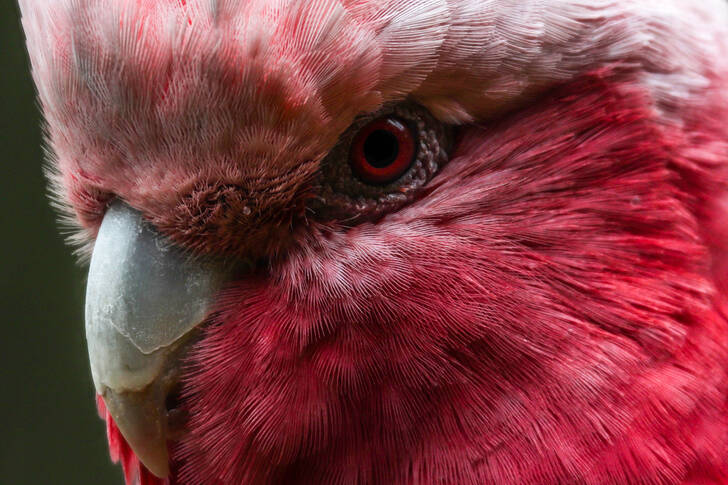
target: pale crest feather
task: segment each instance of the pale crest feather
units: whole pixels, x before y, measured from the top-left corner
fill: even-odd
[[[385,103],[412,96],[443,120],[460,123],[484,119],[525,100],[553,84],[571,79],[587,70],[617,62],[636,71],[655,99],[655,113],[677,123],[684,108],[701,106],[713,80],[728,72],[728,2],[715,0],[320,0],[311,2],[272,0],[19,0],[34,77],[46,119],[51,151],[56,191],[66,194],[75,188],[68,167],[93,167],[97,159],[126,168],[117,175],[119,183],[131,185],[147,174],[151,160],[174,160],[180,170],[158,168],[159,184],[181,185],[208,169],[210,149],[223,132],[255,154],[271,146],[289,147],[299,158],[324,153],[359,112],[372,110]],[[255,168],[224,162],[230,178]]]

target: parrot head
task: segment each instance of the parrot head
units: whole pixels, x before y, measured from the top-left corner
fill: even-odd
[[[640,1],[296,0],[20,0],[32,69],[46,123],[51,185],[80,256],[90,262],[85,322],[92,374],[113,458],[122,462],[128,484],[380,484],[717,483],[728,478],[728,89],[728,6],[717,0]]]

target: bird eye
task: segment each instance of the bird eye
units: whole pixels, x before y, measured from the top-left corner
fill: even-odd
[[[411,129],[405,121],[394,117],[385,117],[374,120],[363,127],[355,137],[352,143],[349,160],[353,172],[362,182],[370,184],[387,184],[393,182],[403,175],[411,165],[416,154],[415,138]]]
[[[321,162],[317,197],[309,206],[318,217],[341,219],[349,223],[359,220],[371,220],[396,210],[414,199],[420,191],[448,160],[455,128],[439,121],[424,107],[412,102],[405,102],[400,104],[386,106],[378,112],[361,115],[340,137],[338,142]]]

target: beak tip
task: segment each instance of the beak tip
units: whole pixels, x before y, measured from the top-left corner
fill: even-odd
[[[106,387],[102,395],[107,408],[122,435],[139,460],[149,472],[160,478],[166,478],[170,474],[168,449],[167,448],[166,415],[164,411],[163,401],[155,398],[157,393],[150,389],[140,392],[122,392],[118,393]]]
[[[169,465],[168,463],[168,459],[165,455],[164,462],[160,461],[157,463],[148,462],[152,464],[149,467],[146,463],[142,462],[147,469],[153,474],[159,478],[163,479],[168,477],[170,473]]]

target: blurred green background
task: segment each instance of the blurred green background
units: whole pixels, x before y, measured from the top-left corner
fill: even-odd
[[[2,332],[0,339],[0,374],[3,378],[0,396],[0,485],[121,484],[121,470],[109,462],[103,422],[97,417],[83,330],[83,298],[85,283],[85,269],[77,265],[58,230],[53,212],[49,207],[43,173],[40,121],[26,55],[16,0],[0,0],[0,168],[0,199],[2,206],[0,213],[0,292]]]

